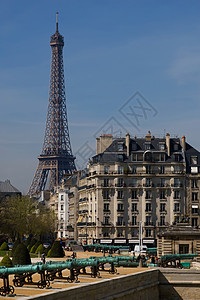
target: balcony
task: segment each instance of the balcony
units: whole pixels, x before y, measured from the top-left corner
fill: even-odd
[[[133,213],[137,213],[138,215],[139,211],[136,209],[132,209],[131,212]]]
[[[103,212],[106,213],[110,213],[111,212],[110,209],[103,209]]]
[[[169,226],[169,223],[167,222],[158,222],[158,226],[160,227],[164,227]]]
[[[117,212],[124,212],[124,209],[117,209]]]
[[[112,224],[108,222],[105,223],[105,222],[100,223],[103,224],[101,225],[106,227],[107,225],[108,227],[112,226]]]
[[[154,226],[153,222],[146,222],[145,221],[144,226]]]
[[[139,226],[139,222],[131,222],[130,221],[129,226],[134,226],[138,227]]]
[[[179,184],[171,184],[171,187],[175,188],[179,188],[183,187],[183,184],[181,183]]]
[[[121,183],[123,184],[117,183],[116,182],[115,187],[121,188],[126,187],[126,183]]]
[[[116,222],[116,226],[125,226],[125,222]]]
[[[150,183],[150,184],[145,183],[144,182],[143,187],[147,188],[151,188],[154,187],[154,183]]]

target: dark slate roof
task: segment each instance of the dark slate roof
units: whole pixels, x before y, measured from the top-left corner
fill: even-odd
[[[19,193],[21,192],[10,183],[10,180],[6,180],[5,182],[1,181],[0,182],[0,192],[3,193]]]
[[[166,138],[158,138],[152,137],[150,141],[149,141],[144,138],[130,138],[130,154],[135,153],[139,153],[144,154],[145,151],[154,152],[165,153],[166,157],[165,158],[165,162],[169,163],[171,162],[175,162],[175,155],[178,154],[180,159],[179,162],[186,162],[187,170],[186,172],[190,172],[190,156],[197,156],[198,160],[198,165],[200,169],[200,152],[187,143],[186,144],[186,151],[183,151],[182,147],[181,138],[170,138],[170,156],[167,155],[166,142]],[[92,162],[95,163],[99,162],[102,163],[106,163],[119,161],[119,155],[123,156],[122,161],[126,163],[128,162],[132,162],[132,156],[127,157],[127,149],[125,143],[126,142],[125,138],[116,138],[112,143],[104,152],[94,156]],[[147,151],[145,147],[149,142],[151,145],[151,149]],[[160,144],[165,144],[165,151],[160,149]],[[121,150],[118,149],[118,144],[123,144],[123,149]],[[175,143],[178,145],[176,151],[174,148]],[[135,145],[136,143],[136,149]]]

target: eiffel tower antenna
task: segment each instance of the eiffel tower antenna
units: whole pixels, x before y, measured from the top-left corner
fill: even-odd
[[[76,169],[74,162],[75,158],[72,153],[68,125],[66,103],[64,78],[63,55],[64,38],[58,31],[58,13],[56,13],[56,30],[55,34],[51,36],[50,46],[52,51],[51,64],[50,80],[49,95],[49,99],[45,132],[43,145],[41,155],[38,157],[39,163],[27,195],[34,196],[39,195],[41,191],[45,190],[48,178],[49,180],[49,185],[48,189],[52,191],[54,187],[60,184],[64,174],[72,174]]]

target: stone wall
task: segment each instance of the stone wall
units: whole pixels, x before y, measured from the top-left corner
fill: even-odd
[[[80,286],[76,286],[71,288],[63,289],[57,292],[51,292],[41,295],[28,298],[30,299],[53,300],[62,300],[66,299],[75,300],[104,300],[102,299],[111,300],[130,300],[128,299],[135,300],[159,300],[159,284],[158,280],[159,272],[158,270],[152,270],[124,276],[121,276],[113,279],[109,279],[94,283],[84,284]]]

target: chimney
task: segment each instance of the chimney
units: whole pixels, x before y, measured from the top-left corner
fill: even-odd
[[[170,155],[170,135],[168,132],[166,135],[166,141],[167,153],[169,157]]]
[[[126,141],[127,153],[127,157],[131,156],[130,155],[130,135],[128,132],[126,135]]]
[[[151,141],[151,132],[149,130],[148,133],[145,137],[146,142],[147,141]]]
[[[99,154],[102,153],[112,144],[113,140],[113,136],[110,134],[104,134],[102,135],[98,138],[96,140],[96,147],[97,147],[96,151],[97,153],[95,154]]]
[[[186,139],[184,135],[182,138],[182,145],[183,151],[186,151]]]

